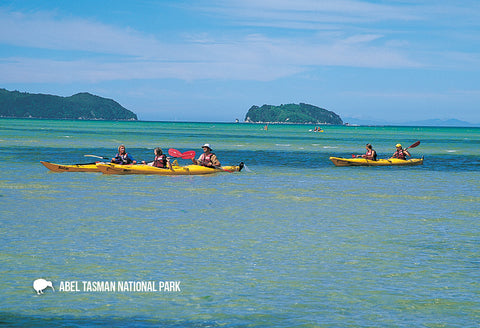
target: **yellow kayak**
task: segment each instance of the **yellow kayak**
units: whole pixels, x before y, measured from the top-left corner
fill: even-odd
[[[241,171],[244,165],[241,163],[236,166],[227,166],[216,168],[211,168],[197,165],[179,166],[172,166],[172,169],[164,168],[159,168],[143,164],[133,165],[121,165],[109,163],[97,163],[96,167],[101,172],[105,174],[140,174],[163,175],[200,175],[217,173],[222,172],[227,172],[231,173]]]
[[[386,159],[370,160],[363,158],[350,158],[330,157],[330,161],[331,160],[335,166],[400,166],[419,165],[423,165],[423,158],[414,158],[406,160],[398,159],[394,158]]]
[[[69,165],[57,164],[44,161],[40,161],[45,167],[54,172],[100,172],[96,164],[97,163],[79,164],[73,164]]]

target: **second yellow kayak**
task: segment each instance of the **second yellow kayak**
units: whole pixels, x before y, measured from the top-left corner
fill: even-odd
[[[331,157],[329,158],[335,166],[393,166],[398,165],[396,166],[423,165],[423,158],[414,158],[407,160],[398,159],[394,158],[386,159],[370,160],[363,158],[349,158]]]

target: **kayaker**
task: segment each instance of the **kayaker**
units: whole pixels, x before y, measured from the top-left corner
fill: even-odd
[[[221,165],[217,157],[212,151],[211,145],[207,143],[202,146],[203,152],[198,159],[192,158],[192,162],[195,164],[207,167],[217,167],[221,166]]]
[[[408,151],[407,149],[403,149],[401,144],[396,144],[396,151],[393,153],[392,158],[394,158],[406,160],[406,157],[411,155]]]
[[[115,156],[111,161],[112,163],[124,165],[132,164],[136,164],[137,163],[136,161],[130,154],[126,153],[126,150],[124,145],[123,144],[118,147],[118,152]]]
[[[377,155],[376,151],[375,151],[370,143],[369,143],[365,145],[366,150],[366,154],[362,155],[358,155],[355,157],[359,158],[358,157],[364,158],[370,160],[372,160],[376,161],[377,159]]]
[[[167,166],[170,170],[174,170],[172,169],[172,165],[170,162],[170,158],[165,155],[160,147],[158,147],[154,149],[155,158],[154,156],[154,162],[147,163],[144,161],[141,163],[160,168],[167,168]]]

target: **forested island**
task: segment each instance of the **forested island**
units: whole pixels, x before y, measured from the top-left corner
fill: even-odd
[[[303,103],[298,104],[283,104],[279,106],[268,105],[264,105],[260,107],[253,105],[248,111],[245,117],[245,122],[254,123],[292,123],[315,124],[322,124],[343,125],[343,122],[339,115],[331,111],[315,106]]]
[[[113,100],[104,98],[87,93],[79,93],[69,97],[65,97],[43,94],[33,94],[16,91],[9,91],[5,89],[0,89],[0,117],[11,118],[32,118],[55,119],[86,120],[138,120],[137,115],[119,104]]]

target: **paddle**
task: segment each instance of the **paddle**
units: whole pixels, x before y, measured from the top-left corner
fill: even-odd
[[[418,146],[420,143],[420,141],[418,141],[414,143],[410,146],[405,149],[406,150],[410,148],[414,148]]]
[[[173,157],[181,157],[182,155],[183,154],[179,151],[175,149],[169,149],[168,154]]]
[[[191,150],[192,151],[187,151],[182,154],[181,157],[183,159],[193,159],[195,156],[195,151]]]
[[[95,155],[88,154],[83,156],[88,157],[93,157],[103,159],[111,159],[108,157],[99,156]]]
[[[169,149],[168,154],[173,157],[178,157],[184,159],[191,159],[195,157],[195,151],[191,150],[192,151],[187,151],[183,153],[176,149],[171,149],[173,148]]]
[[[91,157],[103,159],[107,159],[109,160],[112,158],[100,156],[88,154],[83,156],[87,157]],[[133,162],[135,163],[131,163],[131,164],[135,164],[138,162]],[[141,161],[139,162],[137,163],[139,163],[143,162]]]

